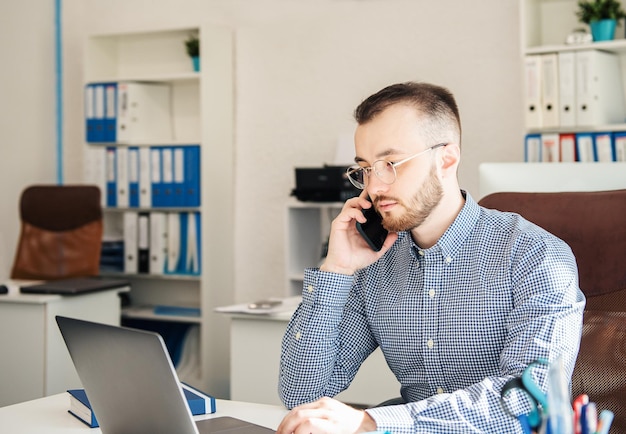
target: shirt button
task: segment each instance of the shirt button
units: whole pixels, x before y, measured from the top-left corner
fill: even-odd
[[[451,263],[452,262],[452,258],[449,256],[445,258],[445,262],[447,263]]]
[[[296,332],[295,337],[296,340],[300,340],[302,335],[301,336],[301,332],[297,331],[299,332]]]
[[[314,288],[312,285],[308,285],[307,287],[307,291],[310,293],[312,293],[314,289]]]
[[[434,289],[430,289],[429,292],[429,294],[430,298],[434,298],[435,294],[435,290]]]
[[[440,387],[438,387],[437,390],[437,394],[442,394],[444,393],[444,389]]]
[[[434,341],[431,339],[430,339],[427,341],[427,345],[429,349],[432,349],[434,345]]]
[[[422,250],[419,250],[418,252],[420,256],[424,256],[425,254],[426,253]]]

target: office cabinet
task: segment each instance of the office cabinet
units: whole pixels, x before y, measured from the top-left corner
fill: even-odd
[[[69,388],[82,387],[55,320],[56,315],[66,316],[117,325],[120,321],[120,303],[118,293],[129,290],[125,287],[75,296],[14,294],[0,296],[0,346],[2,353],[0,360],[0,407],[63,392]]]

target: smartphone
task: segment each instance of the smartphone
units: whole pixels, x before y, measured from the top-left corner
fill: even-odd
[[[356,222],[357,231],[361,234],[371,248],[375,251],[380,251],[389,232],[382,226],[382,216],[376,211],[374,206],[372,206],[368,209],[363,209],[362,211],[367,221],[364,223]]]

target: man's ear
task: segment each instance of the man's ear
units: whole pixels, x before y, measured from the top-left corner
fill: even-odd
[[[460,145],[453,143],[451,143],[443,147],[441,155],[441,168],[443,177],[450,176],[450,174],[456,175],[459,163],[460,163]]]

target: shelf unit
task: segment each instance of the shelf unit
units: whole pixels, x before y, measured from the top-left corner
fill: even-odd
[[[617,27],[614,40],[581,44],[565,44],[566,36],[576,29],[588,27],[578,21],[576,14],[578,8],[576,0],[522,0],[520,4],[521,30],[521,50],[522,56],[540,54],[567,52],[593,49],[615,53],[619,56],[622,73],[622,83],[626,86],[626,43],[624,27],[623,23]],[[626,123],[617,123],[580,127],[527,128],[528,133],[565,133],[615,131],[626,131]],[[622,5],[626,10],[626,2],[622,0]]]
[[[96,34],[88,36],[85,47],[85,83],[117,82],[125,81],[169,84],[173,137],[134,142],[130,144],[139,147],[200,145],[201,206],[191,208],[105,208],[105,235],[118,232],[125,211],[142,212],[200,212],[201,242],[201,276],[104,273],[108,275],[123,276],[131,281],[130,306],[122,312],[122,319],[195,325],[199,327],[197,366],[192,377],[183,380],[216,396],[228,397],[228,384],[223,380],[228,377],[228,335],[219,332],[228,326],[225,319],[213,313],[214,307],[233,303],[233,244],[234,148],[234,108],[233,33],[231,28],[210,24],[199,24],[190,27]],[[200,308],[201,315],[197,317],[154,315],[152,307],[160,304]],[[202,55],[200,72],[194,72],[191,60],[186,53],[184,42],[191,34],[199,35]],[[88,147],[116,146],[121,147],[129,145],[112,143],[89,144]],[[220,203],[220,212],[206,212],[210,204]],[[219,189],[210,189],[211,185],[219,185]],[[209,229],[220,228],[218,232]]]
[[[318,266],[323,259],[332,220],[337,216],[343,207],[343,203],[300,202],[293,200],[288,203],[286,209],[286,271],[286,296],[294,296],[301,295],[305,268]]]

